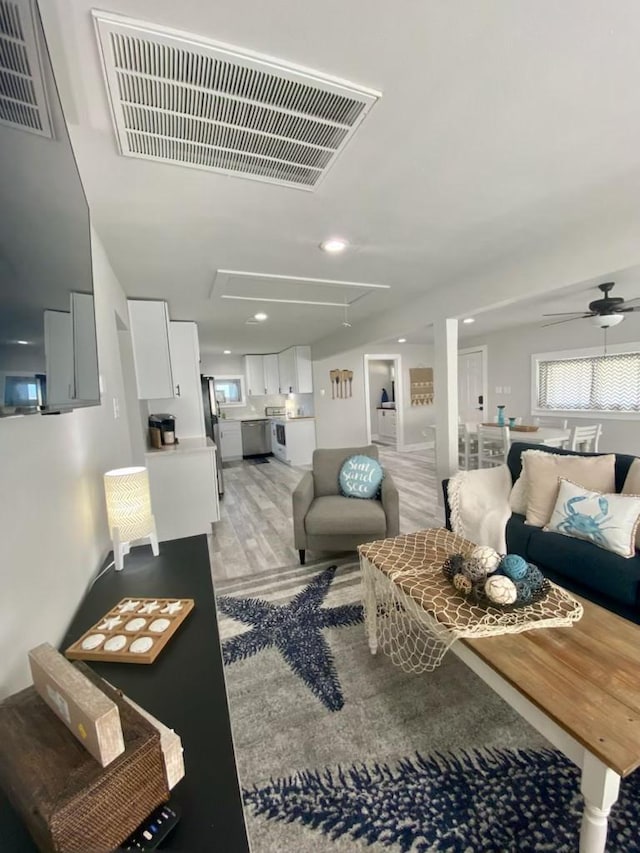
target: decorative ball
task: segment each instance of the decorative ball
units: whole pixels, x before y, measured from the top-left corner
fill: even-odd
[[[442,569],[444,576],[450,581],[452,581],[454,575],[462,571],[464,564],[464,555],[457,553],[459,554],[454,554],[447,558],[444,563]]]
[[[527,574],[528,564],[521,556],[514,554],[508,554],[500,561],[500,570],[508,577],[515,581],[522,579]]]
[[[517,590],[513,581],[509,578],[503,575],[492,575],[486,579],[484,590],[487,596],[494,604],[505,605],[513,604],[517,598]]]
[[[487,571],[481,561],[472,557],[465,561],[462,571],[472,582],[486,579]]]
[[[493,572],[499,565],[501,558],[499,554],[492,548],[488,546],[476,546],[471,553],[471,557],[477,560],[479,560],[487,573]]]
[[[525,604],[530,602],[533,597],[533,590],[529,580],[525,578],[514,581],[517,593],[517,602]]]
[[[465,595],[467,595],[471,592],[472,588],[472,581],[465,575],[460,573],[456,573],[453,578],[453,584],[457,590],[461,592]]]
[[[538,592],[543,588],[545,579],[543,574],[538,567],[532,564],[528,564],[527,572],[524,577],[528,582],[531,587],[533,595]]]

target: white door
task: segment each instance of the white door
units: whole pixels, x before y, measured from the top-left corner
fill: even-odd
[[[458,376],[459,416],[461,423],[487,421],[484,381],[484,350],[472,350],[470,351],[461,351],[458,355]]]

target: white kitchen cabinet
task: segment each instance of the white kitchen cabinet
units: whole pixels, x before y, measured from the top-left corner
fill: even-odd
[[[391,443],[396,443],[396,426],[397,420],[396,411],[392,409],[377,409],[378,427],[378,436],[380,441]]]
[[[220,435],[220,451],[222,460],[227,461],[235,459],[242,459],[242,446],[241,421],[232,421],[225,419],[220,419],[219,423]]]
[[[46,309],[44,313],[44,334],[47,387],[46,397],[52,407],[61,406],[71,406],[74,401],[73,350],[72,322],[70,312],[57,311]]]
[[[247,395],[252,396],[264,395],[266,392],[266,388],[264,364],[264,356],[260,355],[246,355],[244,359]]]
[[[146,464],[148,469],[152,509],[155,519],[159,542],[211,532],[211,524],[220,519],[216,472],[216,448],[208,438],[183,440],[169,449],[148,451],[145,455]]]
[[[289,348],[278,354],[278,360],[280,392],[301,394],[313,392],[311,354],[310,346],[296,346]]]
[[[77,400],[85,401],[100,400],[99,381],[97,367],[97,344],[95,318],[94,299],[92,294],[76,292],[71,292],[71,313],[73,333],[73,359],[75,391],[74,395]]]
[[[276,395],[280,393],[280,384],[278,364],[278,354],[268,354],[263,357],[264,361],[264,368],[265,390],[267,395]]]
[[[168,310],[166,302],[155,300],[128,300],[130,328],[138,393],[139,399],[165,399],[174,397],[174,385],[170,355]]]
[[[193,322],[171,321],[169,325],[169,339],[171,370],[173,382],[173,396],[148,400],[149,413],[170,413],[176,417],[176,433],[179,438],[204,437],[205,431],[202,393],[200,375],[200,357],[197,324]]]

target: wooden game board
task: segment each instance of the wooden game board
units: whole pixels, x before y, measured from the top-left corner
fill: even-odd
[[[66,658],[80,660],[152,664],[194,607],[194,599],[179,599],[125,598],[108,611],[102,618],[65,651]],[[137,646],[143,646],[144,651],[130,651]],[[157,624],[159,620],[165,620],[168,624]],[[150,640],[151,644],[148,649],[144,648]],[[108,646],[123,646],[117,649]],[[104,639],[99,639],[96,635],[102,635]]]

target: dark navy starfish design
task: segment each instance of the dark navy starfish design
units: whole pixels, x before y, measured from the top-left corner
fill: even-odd
[[[286,605],[278,605],[256,598],[219,597],[217,601],[218,608],[226,615],[253,626],[250,630],[223,643],[223,658],[226,665],[251,656],[272,645],[278,649],[292,670],[324,704],[331,711],[338,711],[345,705],[330,646],[321,632],[323,628],[347,626],[359,623],[363,620],[362,605],[355,604],[326,608],[321,607],[338,567],[331,566],[318,575]]]

